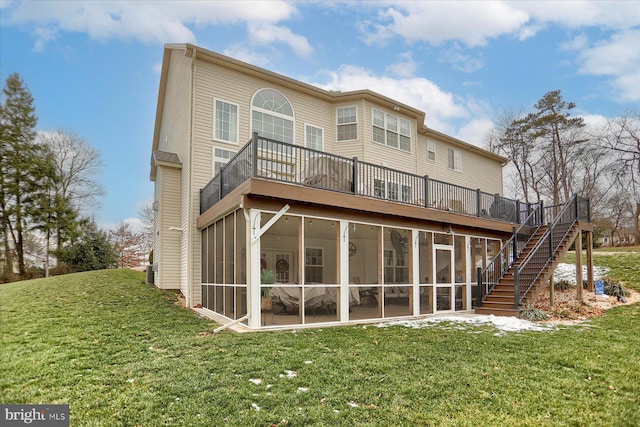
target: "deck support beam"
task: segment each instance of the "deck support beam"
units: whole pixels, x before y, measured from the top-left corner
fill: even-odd
[[[583,285],[582,262],[582,232],[580,231],[577,235],[575,242],[576,266],[576,297],[579,302],[583,302]]]
[[[586,231],[586,245],[587,267],[587,290],[590,292],[594,292],[594,287],[593,264],[593,231]]]

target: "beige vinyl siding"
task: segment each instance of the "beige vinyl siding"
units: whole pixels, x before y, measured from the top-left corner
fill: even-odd
[[[418,146],[419,175],[427,175],[431,178],[473,189],[480,189],[485,192],[493,194],[497,193],[502,194],[502,167],[501,163],[478,153],[469,150],[462,146],[435,138],[420,135]],[[461,152],[462,160],[462,166],[460,172],[449,169],[447,156],[448,148],[452,148]],[[427,140],[435,142],[436,148],[436,158],[434,162],[427,159]]]
[[[162,289],[182,289],[181,282],[181,267],[180,258],[176,255],[180,252],[182,233],[168,229],[172,227],[180,227],[180,203],[181,173],[179,169],[159,167],[157,173],[157,182],[160,203],[158,216],[159,220],[156,237],[159,244],[158,252],[154,252],[154,262],[158,262],[160,270],[157,286]]]
[[[331,142],[333,145],[333,149],[326,148],[326,151],[337,155],[349,158],[358,157],[359,160],[363,160],[365,156],[364,144],[362,142],[364,139],[364,130],[363,126],[364,118],[364,101],[358,102],[349,102],[332,104],[331,119],[331,127],[333,134],[333,139]],[[339,107],[350,107],[353,106],[357,106],[358,134],[358,138],[356,140],[346,141],[336,141],[337,137],[337,114],[336,112]]]
[[[190,83],[190,59],[185,57],[183,51],[173,51],[171,55],[166,88],[165,102],[162,117],[162,126],[158,143],[158,150],[177,153],[184,163],[187,160],[190,116],[189,114],[190,110],[189,103],[191,86]]]
[[[289,100],[294,111],[294,140],[296,145],[304,145],[304,127],[305,123],[324,129],[325,150],[329,151],[333,149],[333,143],[335,139],[334,107],[331,103],[252,76],[200,61],[195,85],[194,136],[194,143],[199,144],[204,144],[209,147],[216,146],[223,148],[237,150],[251,139],[251,101],[253,96],[258,90],[268,88],[278,91]],[[221,99],[239,105],[239,145],[213,142],[212,127],[214,117],[213,106],[213,98]]]
[[[363,118],[364,138],[366,145],[364,149],[365,155],[361,160],[371,163],[410,173],[416,173],[416,161],[415,163],[417,128],[415,118],[405,116],[400,113],[366,102],[364,106],[365,113]],[[373,132],[372,107],[387,114],[391,114],[399,118],[407,120],[411,123],[411,151],[408,152],[401,149],[373,142]]]
[[[170,231],[168,227],[184,228],[185,224],[183,207],[188,201],[189,166],[188,162],[189,150],[190,104],[191,80],[190,59],[184,56],[184,51],[176,50],[171,52],[162,117],[162,123],[158,145],[158,150],[177,153],[183,161],[182,169],[159,167],[156,182],[160,187],[160,234],[155,237],[159,239],[159,287],[166,289],[180,289],[183,294],[187,295],[187,284],[185,277],[187,266],[184,261],[186,244],[184,232]]]

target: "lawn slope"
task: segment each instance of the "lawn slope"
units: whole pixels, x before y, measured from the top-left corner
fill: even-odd
[[[612,309],[607,315],[580,326],[566,327],[552,331],[497,334],[491,326],[466,326],[444,323],[417,330],[403,327],[352,326],[298,331],[238,334],[228,332],[210,335],[216,325],[175,304],[175,292],[161,291],[143,283],[144,274],[126,270],[107,270],[16,283],[0,286],[0,403],[69,403],[72,426],[230,425],[234,426],[303,425],[413,425],[640,426],[640,351],[640,305]]]

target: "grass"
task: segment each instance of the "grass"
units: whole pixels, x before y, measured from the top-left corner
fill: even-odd
[[[640,247],[611,248],[607,247],[594,251],[593,255],[594,261],[594,265],[606,267],[610,268],[609,276],[622,281],[625,287],[640,291]],[[563,262],[575,264],[575,252],[568,252]],[[582,259],[583,265],[586,265],[586,251],[583,251]]]
[[[209,334],[216,325],[174,304],[177,295],[143,284],[144,274],[126,270],[109,270],[0,285],[0,403],[69,403],[72,426],[154,426],[161,425],[208,426],[332,425],[463,426],[494,425],[533,426],[640,426],[640,351],[640,304],[619,307],[585,325],[561,328],[555,331],[496,334],[495,328],[441,323],[425,328],[354,326],[281,332]]]

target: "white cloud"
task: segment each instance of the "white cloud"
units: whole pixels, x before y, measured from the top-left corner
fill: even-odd
[[[606,125],[609,119],[607,117],[597,114],[583,114],[579,115],[584,121],[586,125],[587,129],[597,129],[602,127]]]
[[[313,50],[311,46],[305,37],[295,34],[288,28],[268,23],[250,25],[248,29],[251,41],[257,44],[264,45],[268,45],[277,42],[283,43],[289,45],[294,51],[298,55],[302,57],[308,57],[312,54]]]
[[[128,224],[131,230],[136,233],[141,233],[144,229],[144,225],[141,219],[136,217],[131,217],[123,219],[122,221],[116,223],[114,222],[99,222],[98,225],[99,228],[107,232],[115,230],[123,223]]]
[[[569,1],[515,1],[509,2],[512,6],[528,14],[535,21],[546,23],[554,23],[569,28],[576,28],[594,26],[615,29],[625,29],[630,28],[640,23],[640,15],[637,1],[621,0],[600,1],[578,0]]]
[[[472,55],[463,53],[462,49],[458,43],[455,43],[451,48],[443,49],[440,53],[440,61],[443,62],[448,63],[456,70],[468,73],[471,73],[484,67],[484,61],[481,54]]]
[[[588,46],[588,37],[584,34],[579,34],[579,35],[568,41],[561,44],[560,46],[561,50],[570,51],[578,51],[583,49]]]
[[[187,25],[198,27],[210,25],[227,24],[247,22],[251,28],[262,23],[273,23],[290,18],[296,10],[293,4],[280,0],[273,1],[243,1],[240,5],[234,2],[212,2],[190,1],[177,2],[135,1],[72,1],[38,2],[37,8],[30,2],[14,2],[4,6],[3,23],[19,25],[28,24],[35,24],[36,49],[42,49],[52,34],[61,31],[86,33],[90,38],[98,40],[121,39],[134,39],[143,42],[196,42],[196,35]],[[297,39],[301,36],[293,36],[292,46],[298,51],[304,51],[304,44]]]
[[[380,24],[372,23],[364,28],[367,41],[378,41],[388,39],[391,34],[396,34],[410,42],[424,41],[434,44],[439,44],[445,41],[454,40],[460,41],[469,46],[480,46],[485,44],[489,38],[493,38],[516,31],[524,25],[529,19],[528,14],[505,2],[469,2],[431,1],[429,2],[396,2],[390,7],[384,11],[379,13],[379,19],[384,22]],[[367,31],[368,27],[372,27],[371,31]]]
[[[482,111],[485,106],[471,99],[465,99],[444,91],[437,85],[431,81],[422,77],[395,78],[383,75],[376,75],[369,70],[359,67],[348,65],[344,65],[336,71],[328,71],[329,80],[327,84],[311,83],[317,86],[330,90],[350,91],[354,90],[369,89],[425,112],[426,116],[426,124],[430,127],[449,134],[455,134],[456,123],[468,120],[472,115]]]
[[[398,55],[399,61],[386,67],[387,72],[398,77],[405,78],[411,77],[415,75],[415,73],[418,68],[418,64],[413,60],[413,56],[412,52],[408,51]]]
[[[368,44],[385,43],[395,36],[399,36],[410,42],[422,41],[433,44],[440,44],[446,41],[456,41],[472,47],[485,45],[489,39],[511,34],[522,40],[530,38],[551,24],[573,29],[587,27],[596,27],[617,30],[629,29],[640,24],[640,15],[637,2],[624,0],[600,1],[573,0],[569,1],[465,1],[439,1],[417,2],[413,1],[373,2],[368,4],[378,9],[377,19],[364,20],[360,25],[360,30]]]
[[[267,66],[270,62],[268,57],[266,55],[254,52],[248,47],[240,43],[229,46],[223,52],[224,55],[258,66]]]
[[[584,74],[611,76],[611,85],[618,93],[617,98],[621,101],[640,101],[640,73],[637,68],[640,63],[640,30],[628,30],[614,35],[608,40],[599,42],[592,46],[583,48],[579,54],[578,61],[581,65],[580,72]]]

